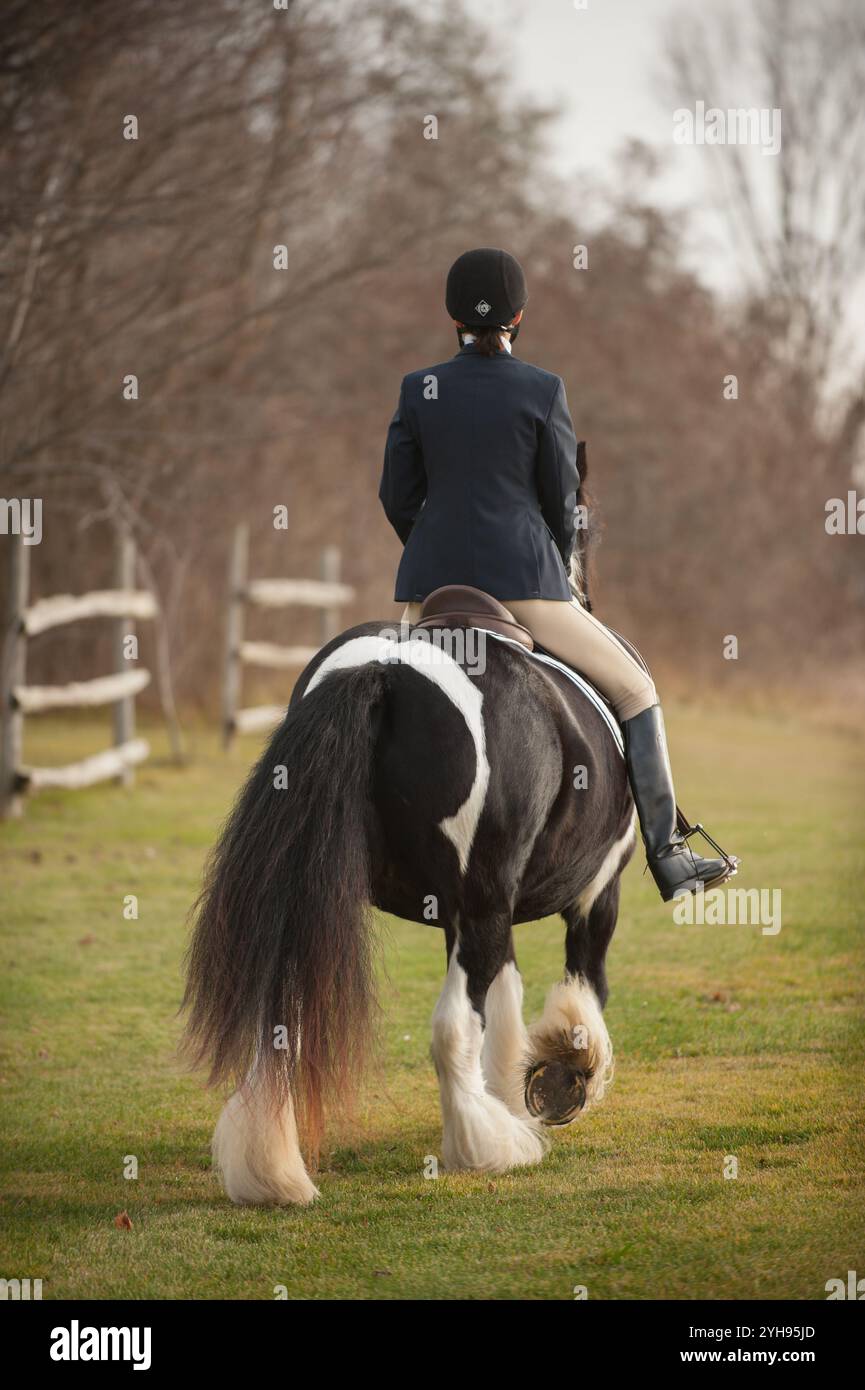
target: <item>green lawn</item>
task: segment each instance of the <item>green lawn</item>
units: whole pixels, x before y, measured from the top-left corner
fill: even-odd
[[[3,886],[2,1277],[43,1278],[45,1297],[273,1298],[276,1284],[299,1298],[572,1298],[574,1285],[587,1285],[590,1298],[825,1298],[826,1279],[865,1269],[862,1125],[863,744],[858,738],[784,718],[722,717],[679,706],[668,717],[682,803],[746,860],[738,884],[782,889],[783,928],[773,937],[754,926],[676,926],[634,861],[626,874],[620,922],[611,952],[608,1021],[617,1054],[616,1081],[600,1109],[557,1136],[543,1166],[496,1178],[456,1175],[424,1180],[424,1160],[441,1148],[437,1092],[429,1054],[429,1020],[444,970],[438,931],[385,920],[384,1055],[355,1121],[333,1128],[319,1178],[322,1200],[310,1211],[231,1208],[210,1170],[209,1139],[220,1102],[174,1061],[185,920],[205,854],[256,747],[248,740],[226,760],[210,735],[199,734],[192,766],[178,771],[156,760],[139,772],[137,788],[41,794],[20,822],[0,826],[0,878]],[[562,968],[563,925],[552,919],[516,930],[530,1017]],[[27,760],[61,763],[103,744],[107,720],[99,726],[30,721]],[[127,894],[139,896],[139,920],[123,919]],[[138,1180],[122,1176],[127,1154],[138,1158]],[[738,1179],[722,1176],[727,1154],[738,1158]],[[131,1231],[114,1226],[122,1209],[132,1217]]]

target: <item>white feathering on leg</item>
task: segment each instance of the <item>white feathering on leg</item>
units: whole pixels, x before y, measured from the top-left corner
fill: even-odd
[[[579,1046],[577,1029],[585,1029],[591,1076],[587,1077],[585,1110],[601,1101],[613,1078],[614,1061],[612,1044],[595,991],[583,977],[567,975],[564,980],[554,985],[549,992],[541,1018],[529,1028],[529,1035],[533,1061],[541,1061],[560,1054],[563,1046]]]
[[[233,1094],[222,1111],[214,1133],[212,1145],[214,1166],[220,1173],[226,1193],[232,1202],[243,1205],[277,1204],[309,1204],[319,1195],[306,1170],[300,1151],[292,1101],[275,1110],[254,1093],[247,1082],[241,1089]]]
[[[443,1122],[443,1158],[447,1169],[466,1169],[488,1172],[503,1172],[511,1168],[540,1162],[547,1149],[547,1141],[526,1114],[524,1119],[513,1115],[503,1102],[486,1090],[480,1059],[483,1037],[481,1021],[468,996],[466,971],[460,966],[456,948],[452,954],[445,985],[433,1015],[433,1055],[439,1080]]]

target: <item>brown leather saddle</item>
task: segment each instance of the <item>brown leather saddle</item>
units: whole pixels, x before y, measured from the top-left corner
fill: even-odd
[[[507,607],[488,593],[468,585],[454,584],[440,587],[431,592],[422,604],[420,621],[414,626],[425,628],[469,627],[486,628],[518,642],[530,651],[534,649],[533,639],[529,631],[517,622]]]

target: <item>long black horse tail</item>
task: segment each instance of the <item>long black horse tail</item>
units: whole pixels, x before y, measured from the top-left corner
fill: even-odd
[[[326,1103],[349,1104],[369,1049],[376,1013],[370,910],[370,871],[367,828],[377,708],[385,690],[388,666],[376,662],[326,676],[311,692],[293,704],[246,783],[213,851],[195,912],[195,927],[187,958],[187,1052],[194,1065],[208,1064],[210,1084],[253,1079],[256,1096],[274,1109],[295,1103],[310,1151],[317,1154]]]

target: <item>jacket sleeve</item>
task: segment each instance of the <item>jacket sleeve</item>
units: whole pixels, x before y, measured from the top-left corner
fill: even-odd
[[[405,382],[403,381],[398,405],[390,424],[387,437],[383,471],[379,492],[379,497],[388,519],[405,545],[427,493],[427,482],[421,450],[410,427],[405,397]]]
[[[543,518],[551,530],[565,566],[569,564],[575,541],[575,512],[580,482],[577,464],[577,443],[566,399],[564,384],[559,380],[548,414],[540,435],[536,469],[537,487]]]

